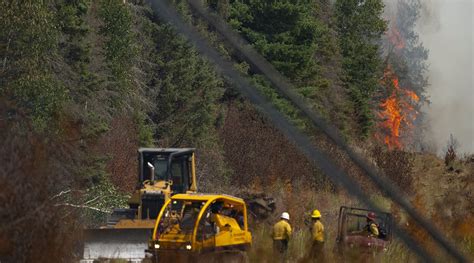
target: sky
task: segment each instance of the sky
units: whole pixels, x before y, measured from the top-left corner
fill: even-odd
[[[422,43],[429,51],[429,70],[428,75],[430,86],[426,89],[431,103],[423,109],[429,120],[429,129],[426,135],[426,141],[433,145],[438,153],[443,153],[451,133],[459,143],[458,151],[464,153],[474,153],[474,78],[473,63],[474,59],[473,50],[474,43],[473,38],[474,24],[473,17],[474,9],[473,0],[423,0],[426,9],[421,13],[420,23],[417,25]]]

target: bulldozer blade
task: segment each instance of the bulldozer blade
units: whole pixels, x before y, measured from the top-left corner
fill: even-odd
[[[148,242],[151,237],[153,229],[121,229],[105,228],[103,229],[88,229],[84,231],[84,246],[83,259],[79,262],[84,263],[91,263],[99,259],[123,259],[132,262],[141,262],[145,257],[145,251],[148,247]]]

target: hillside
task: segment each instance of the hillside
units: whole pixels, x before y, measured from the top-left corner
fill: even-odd
[[[313,164],[266,118],[224,78],[217,73],[215,67],[169,25],[162,22],[142,0],[70,0],[66,1],[6,1],[0,2],[0,59],[0,203],[0,262],[70,262],[80,256],[78,245],[83,227],[101,225],[113,207],[124,207],[137,179],[136,151],[140,147],[197,147],[197,174],[200,192],[221,192],[238,195],[244,190],[264,192],[276,198],[278,213],[284,210],[293,214],[298,242],[291,249],[298,259],[302,252],[306,229],[303,223],[307,212],[317,207],[322,211],[328,226],[328,240],[334,238],[339,205],[361,205],[335,184]],[[420,107],[427,102],[425,70],[427,55],[411,24],[384,18],[384,2],[352,0],[264,1],[206,0],[205,4],[229,24],[295,86],[295,90],[314,109],[339,130],[349,144],[355,147],[409,195],[409,200],[431,219],[468,254],[473,254],[473,194],[474,162],[472,156],[456,157],[448,163],[426,150],[421,139],[426,126]],[[352,163],[345,152],[335,146],[286,99],[279,94],[265,77],[256,71],[219,37],[214,28],[195,16],[185,0],[174,0],[174,4],[187,22],[195,27],[247,78],[296,126],[305,133],[341,167],[363,184],[365,190],[410,229],[410,222],[371,184],[364,179],[362,170]],[[255,228],[257,241],[262,239],[276,215]],[[265,240],[251,252],[251,259],[266,251]],[[400,245],[403,255],[395,259],[401,262],[413,254]],[[413,2],[401,0],[407,10],[418,8]],[[418,15],[409,12],[400,14],[416,21]],[[426,233],[414,233],[421,241]]]

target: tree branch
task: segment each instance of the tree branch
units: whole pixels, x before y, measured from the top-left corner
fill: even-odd
[[[52,200],[59,197],[63,195],[71,192],[71,189],[67,189],[69,190],[62,191],[55,195],[50,198]]]
[[[98,199],[99,199],[100,196],[98,196],[90,200],[85,202],[84,205],[90,204],[91,203]]]

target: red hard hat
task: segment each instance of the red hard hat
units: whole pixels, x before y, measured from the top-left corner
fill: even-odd
[[[370,212],[367,214],[367,218],[373,220],[375,220],[376,216],[374,212]]]

